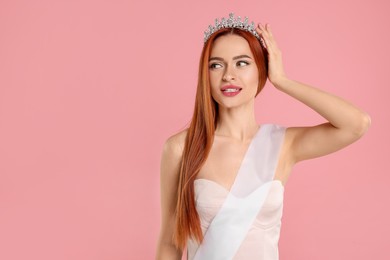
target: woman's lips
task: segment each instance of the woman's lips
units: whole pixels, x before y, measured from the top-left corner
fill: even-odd
[[[240,93],[242,88],[241,88],[238,86],[230,85],[226,85],[228,86],[223,86],[221,89],[223,95],[227,97],[233,97],[239,93]]]
[[[240,93],[241,89],[240,88],[236,89],[228,88],[226,90],[222,90],[223,95],[229,97],[235,96],[236,95]]]

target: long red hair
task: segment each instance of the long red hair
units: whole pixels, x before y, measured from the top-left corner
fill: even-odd
[[[214,133],[218,117],[218,105],[211,95],[209,76],[209,67],[208,63],[213,43],[218,37],[228,34],[235,34],[241,36],[247,40],[259,72],[259,82],[256,97],[263,88],[266,82],[268,73],[268,59],[266,51],[255,36],[249,32],[243,30],[231,28],[223,28],[213,34],[204,45],[200,58],[198,80],[194,110],[193,115],[186,137],[180,167],[175,216],[175,227],[173,237],[173,241],[176,247],[183,250],[185,248],[188,238],[195,238],[200,244],[203,240],[203,235],[198,214],[196,209],[194,195],[194,181],[197,175],[207,158],[213,143]]]

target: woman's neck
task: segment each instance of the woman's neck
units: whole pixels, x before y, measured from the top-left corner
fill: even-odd
[[[218,120],[216,129],[215,130],[215,135],[228,137],[242,141],[250,140],[257,131],[259,127],[258,123],[257,125],[253,106],[251,109],[249,106],[246,108],[219,108]]]

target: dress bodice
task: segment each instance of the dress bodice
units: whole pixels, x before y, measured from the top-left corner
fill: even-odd
[[[233,259],[236,260],[243,259],[248,260],[252,259],[261,260],[274,260],[278,259],[278,245],[283,207],[284,187],[280,180],[271,180],[272,184],[269,192],[263,205],[240,247]],[[196,179],[194,183],[196,207],[200,218],[203,235],[206,231],[210,223],[221,207],[229,192],[226,188],[213,181],[205,179]],[[189,238],[187,246],[187,255],[189,260],[193,258],[199,245],[193,240]]]
[[[189,237],[187,244],[187,259],[192,260],[274,260],[279,260],[278,244],[280,233],[283,207],[284,189],[283,183],[275,178],[275,172],[284,138],[286,127],[274,124],[262,124],[252,139],[234,179],[232,187],[228,190],[216,182],[205,178],[195,179],[194,184],[195,205],[199,216],[204,239],[201,245]]]

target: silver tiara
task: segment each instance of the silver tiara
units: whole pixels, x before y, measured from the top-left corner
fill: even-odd
[[[227,20],[224,16],[221,20],[221,22],[220,23],[217,17],[215,20],[215,26],[210,25],[208,26],[208,30],[205,30],[204,35],[204,44],[205,44],[212,34],[222,28],[236,28],[247,31],[251,33],[257,38],[258,38],[265,49],[265,45],[264,41],[255,29],[255,24],[252,20],[251,24],[248,24],[248,19],[247,15],[242,23],[241,18],[239,15],[236,20],[234,17],[234,13],[229,13],[229,17]]]

